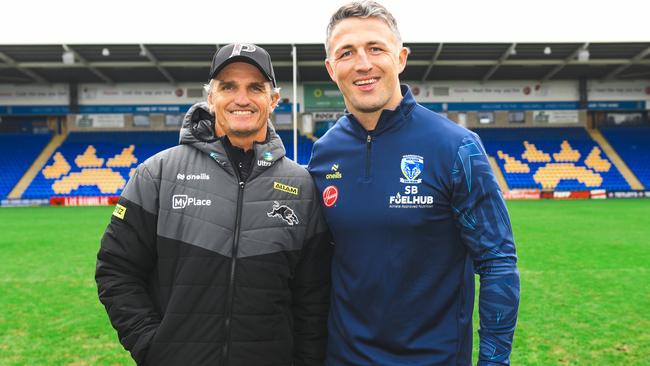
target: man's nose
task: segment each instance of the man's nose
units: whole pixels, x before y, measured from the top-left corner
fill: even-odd
[[[237,104],[242,106],[247,105],[250,103],[250,99],[249,99],[247,91],[243,88],[236,92],[234,102]]]
[[[357,53],[357,55],[355,65],[355,70],[361,72],[366,72],[370,71],[373,67],[368,54],[364,51],[361,51]]]

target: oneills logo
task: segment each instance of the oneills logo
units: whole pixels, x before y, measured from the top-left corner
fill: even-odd
[[[209,175],[205,173],[195,174],[188,174],[178,173],[176,178],[178,179],[176,180],[188,180],[186,181],[195,180],[209,180],[210,176]]]
[[[333,164],[331,168],[332,173],[327,174],[325,177],[327,180],[336,179],[342,179],[342,174],[339,170],[339,165],[337,164]]]

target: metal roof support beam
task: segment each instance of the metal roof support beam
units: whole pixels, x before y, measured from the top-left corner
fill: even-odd
[[[298,49],[299,45],[293,44],[290,46],[292,47],[290,52],[292,59],[291,64],[293,69],[295,62],[296,73],[296,77],[298,81],[302,80],[302,78],[300,70],[300,66],[304,66],[302,63],[297,60],[297,56],[294,60],[294,57],[293,59],[294,49],[297,55],[298,53]],[[274,68],[277,67],[282,67],[276,62],[272,62]],[[323,61],[319,61],[320,65],[324,67],[324,63]]]
[[[66,44],[61,45],[65,51],[72,52],[77,60],[84,66],[88,68],[91,72],[97,76],[105,82],[109,84],[114,84],[114,81],[100,71],[94,66],[90,63],[77,52]],[[64,65],[61,67],[65,67],[68,65]]]
[[[442,50],[444,43],[440,43],[437,48],[435,53],[431,60],[428,64],[428,66],[425,72],[422,77],[421,81],[426,81],[427,77],[428,77],[434,65],[437,61],[442,51]]]
[[[35,82],[45,84],[49,84],[49,82],[39,75],[31,70],[23,67],[9,56],[2,52],[0,52],[0,59],[4,61],[8,66],[16,68],[20,72],[34,80]]]
[[[562,63],[558,65],[545,75],[541,80],[542,83],[549,80],[566,66],[570,64],[576,57],[581,50],[588,48],[589,44],[588,42],[582,45],[572,52]],[[580,62],[585,64],[587,62]]]
[[[639,53],[629,60],[629,63],[621,65],[611,72],[604,77],[604,80],[610,80],[614,78],[623,71],[625,70],[634,64],[637,63],[647,56],[650,52],[650,47],[649,47]]]
[[[140,44],[141,51],[143,52],[146,57],[150,60],[153,65],[171,84],[176,85],[177,83],[176,81],[170,73],[162,67],[157,59],[144,45],[145,44]]]
[[[568,63],[564,60],[550,60],[538,59],[534,60],[510,59],[503,62],[500,66],[537,66],[544,65],[548,66],[581,65],[592,65],[596,66],[609,65],[625,65],[629,64],[640,65],[650,65],[650,60],[641,59],[634,61],[627,59],[594,59],[584,62],[576,60],[570,60]],[[43,68],[84,68],[89,66],[95,68],[132,68],[153,67],[150,61],[102,61],[98,62],[89,62],[86,64],[77,63],[70,65],[66,65],[60,62],[17,62],[17,66],[24,68],[34,69]],[[434,66],[493,66],[498,64],[499,60],[437,60]],[[164,68],[175,67],[198,68],[209,68],[211,64],[209,61],[160,61],[159,65]],[[322,67],[324,62],[316,60],[298,61],[299,67]],[[431,61],[423,60],[412,60],[407,63],[412,66],[429,66]],[[293,67],[292,61],[273,61],[273,67]],[[0,69],[13,68],[15,67],[5,64],[0,64]]]
[[[491,67],[491,68],[485,75],[482,79],[482,83],[484,83],[489,80],[489,79],[507,59],[514,51],[515,53],[516,43],[512,43],[508,49],[502,54],[498,61],[498,63]]]
[[[293,158],[294,162],[298,163],[298,138],[297,131],[298,115],[297,102],[298,94],[297,96],[298,82],[298,74],[297,49],[295,45],[296,44],[292,44],[292,51],[291,51],[293,67],[293,75],[292,86],[293,90],[292,107],[293,133]]]

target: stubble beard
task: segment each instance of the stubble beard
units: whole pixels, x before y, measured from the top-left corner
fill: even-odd
[[[260,128],[240,129],[234,128],[230,129],[230,133],[234,136],[241,138],[245,138],[253,136],[257,134],[261,131],[266,129],[267,127],[267,122],[263,123],[262,122]]]
[[[362,113],[374,113],[383,109],[387,102],[387,100],[383,101],[379,100],[381,101],[376,101],[367,103],[359,102],[352,102],[353,107],[358,111]]]

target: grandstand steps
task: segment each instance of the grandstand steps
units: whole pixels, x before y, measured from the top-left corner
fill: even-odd
[[[48,144],[41,152],[28,169],[9,194],[7,198],[13,199],[17,199],[21,198],[23,194],[37,175],[43,168],[49,159],[65,140],[67,138],[68,132],[66,131],[65,133],[53,136],[53,137]]]
[[[501,190],[504,193],[509,191],[509,187],[508,186],[505,178],[495,158],[491,156],[488,156],[489,162]]]
[[[603,152],[607,155],[609,159],[616,167],[632,189],[637,190],[645,189],[641,183],[618,154],[604,137],[599,130],[593,129],[587,129],[587,132],[590,134],[591,138],[599,144]]]

